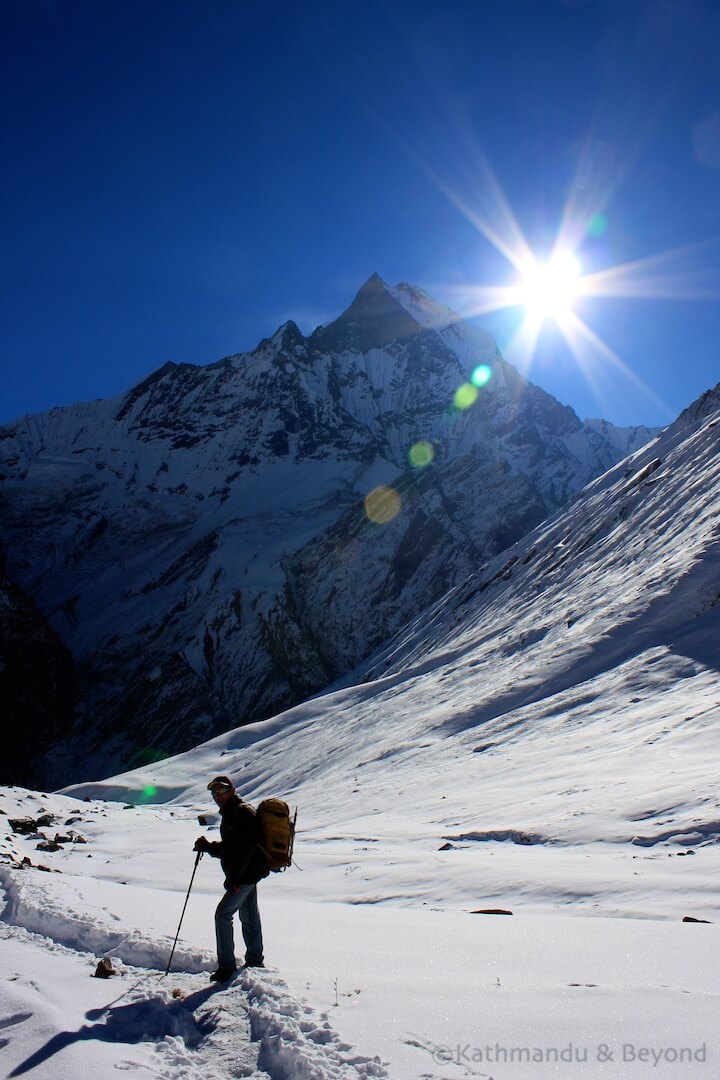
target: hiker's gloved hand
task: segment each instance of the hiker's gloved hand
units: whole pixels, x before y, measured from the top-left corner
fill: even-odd
[[[193,850],[197,852],[208,852],[210,849],[210,844],[206,837],[202,834],[196,841],[194,845]]]

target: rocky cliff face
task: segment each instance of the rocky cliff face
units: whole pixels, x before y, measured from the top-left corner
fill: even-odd
[[[583,425],[573,411],[525,380],[499,356],[493,341],[409,285],[390,287],[374,274],[341,318],[306,337],[290,322],[252,351],[203,367],[166,365],[123,396],[33,415],[0,430],[2,534],[12,575],[41,608],[78,663],[83,705],[73,730],[40,764],[48,781],[112,773],[131,762],[182,750],[227,728],[272,714],[325,686],[352,668],[425,607],[568,500],[651,431],[625,432],[599,421]]]

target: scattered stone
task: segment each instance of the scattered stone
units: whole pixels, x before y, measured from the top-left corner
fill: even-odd
[[[438,850],[441,851],[445,851],[449,850],[454,849],[454,845],[449,842],[447,842],[441,846]]]
[[[696,923],[711,924],[711,920],[701,919],[695,917],[689,916],[684,916],[682,921],[686,923]]]
[[[64,822],[65,826],[69,826],[78,823],[82,821],[82,818],[78,816],[74,816],[69,818]]]
[[[106,957],[99,961],[95,970],[94,977],[99,978],[109,978],[116,974],[115,970],[113,968],[110,958]]]
[[[35,819],[30,817],[25,817],[23,818],[9,819],[9,822],[14,832],[26,835],[36,832],[37,828]]]
[[[512,910],[497,908],[491,908],[487,909],[475,909],[469,913],[476,914],[505,915],[513,915]]]
[[[17,852],[14,851],[10,852],[2,852],[2,859],[3,865],[8,865],[16,869],[24,869],[25,857],[21,863],[20,860],[20,856]]]
[[[54,842],[58,845],[66,844],[72,842],[72,838],[68,835],[58,834],[55,835]]]
[[[54,841],[50,840],[44,840],[36,845],[36,850],[48,852],[55,852],[61,849],[60,848],[59,844]]]
[[[38,828],[48,827],[54,824],[56,819],[54,814],[47,813],[42,813],[36,820],[36,827]]]

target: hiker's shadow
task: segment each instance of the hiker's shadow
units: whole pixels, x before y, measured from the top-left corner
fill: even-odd
[[[99,1021],[84,1025],[75,1032],[60,1032],[8,1074],[8,1079],[22,1075],[46,1061],[63,1049],[79,1041],[90,1040],[135,1044],[143,1042],[156,1042],[168,1036],[181,1036],[188,1048],[193,1048],[214,1031],[217,1022],[212,1014],[198,1017],[194,1015],[195,1010],[223,987],[219,985],[205,988],[183,998],[174,999],[169,1002],[158,996],[124,1005],[111,1004],[102,1009],[94,1009],[86,1013],[86,1019]]]

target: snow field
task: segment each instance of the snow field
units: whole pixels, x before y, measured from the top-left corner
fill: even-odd
[[[176,832],[175,812],[149,806],[136,813],[116,805],[90,805],[58,796],[41,796],[15,789],[1,791],[4,812],[12,819],[49,811],[59,820],[68,815],[82,817],[95,864],[118,876],[128,870],[122,881],[96,878],[87,861],[76,859],[77,848],[41,854],[48,871],[14,866],[22,857],[37,859],[37,834],[5,836],[0,867],[3,956],[16,958],[0,975],[0,1029],[10,1033],[0,1045],[10,1076],[30,1069],[35,1077],[76,1077],[101,1065],[105,1076],[114,1068],[137,1069],[141,1075],[186,1078],[242,1076],[294,1080],[347,1080],[388,1075],[379,1061],[358,1053],[334,1031],[326,1016],[290,994],[282,978],[273,969],[239,974],[227,988],[210,985],[206,974],[215,968],[212,916],[220,885],[215,867],[213,895],[195,893],[168,978],[160,978],[166,966],[182,906],[182,893],[136,883],[131,874],[153,863],[164,837]],[[101,956],[109,956],[120,978],[87,982]],[[139,1046],[123,1063],[100,1043]],[[134,860],[117,856],[132,847]],[[66,998],[83,1009],[61,1007]],[[193,813],[193,837],[200,831]],[[190,848],[188,820],[184,831]]]
[[[170,976],[162,978],[192,870],[197,806],[123,806],[3,789],[0,804],[11,818],[39,811],[84,818],[74,826],[87,835],[91,860],[75,851],[42,852],[43,863],[61,874],[0,864],[2,898],[0,1000],[0,1061],[9,1074],[32,1063],[32,1080],[129,1070],[170,1080],[239,1076],[277,1080],[327,1080],[378,1077],[407,1080],[492,1076],[497,1080],[676,1077],[709,1080],[717,1076],[720,1050],[715,1032],[720,987],[716,975],[718,926],[665,921],[569,916],[567,906],[555,910],[559,858],[575,857],[564,872],[589,894],[618,857],[613,845],[596,845],[591,853],[595,878],[587,881],[587,851],[490,840],[434,855],[472,858],[478,847],[488,868],[499,860],[519,881],[506,895],[513,917],[472,914],[458,905],[437,907],[405,895],[373,897],[383,861],[396,864],[397,881],[432,874],[430,861],[400,857],[401,845],[385,839],[379,849],[366,836],[306,834],[301,844],[303,869],[275,876],[259,885],[268,970],[241,972],[229,987],[213,988],[204,974],[214,967],[212,914],[220,890],[219,867],[210,859],[200,861]],[[621,1060],[651,1047],[658,1053],[683,1047],[697,1056],[688,1062]],[[35,840],[13,834],[1,858],[36,857]],[[107,981],[89,978],[101,955],[110,955],[120,975]],[[332,882],[343,878],[345,902],[327,902]],[[522,892],[522,875],[535,882],[531,904]],[[612,1064],[596,1059],[602,1044],[614,1055]],[[691,866],[693,859],[667,859],[669,865]],[[505,906],[485,896],[478,907]],[[539,866],[548,866],[546,894]],[[572,1049],[572,1061],[552,1058]],[[521,1059],[526,1051],[545,1058]]]

